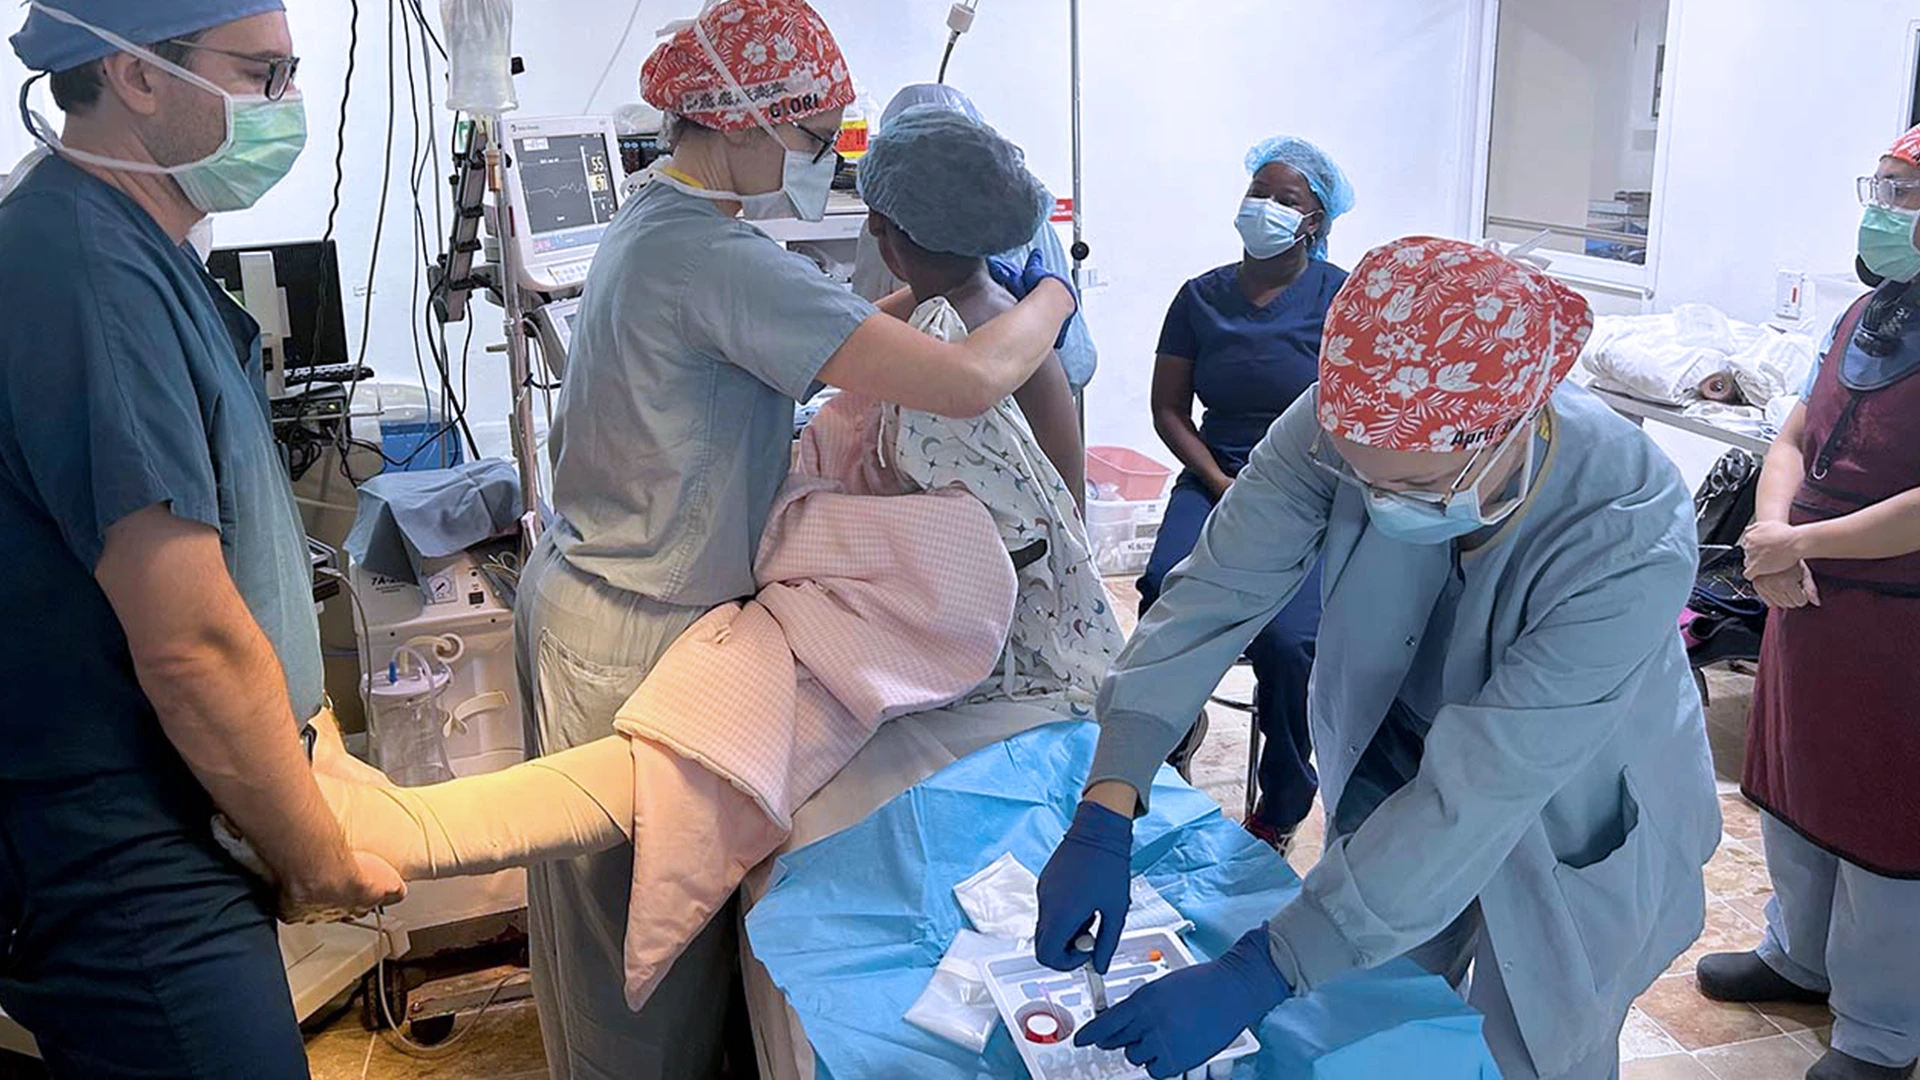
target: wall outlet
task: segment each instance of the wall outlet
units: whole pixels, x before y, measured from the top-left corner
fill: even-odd
[[[1779,270],[1776,277],[1776,302],[1773,315],[1780,321],[1794,323],[1802,321],[1813,307],[1813,283],[1806,273],[1792,270]]]

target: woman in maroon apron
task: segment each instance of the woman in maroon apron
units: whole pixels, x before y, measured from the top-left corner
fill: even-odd
[[[1877,176],[1863,181],[1862,275],[1879,287],[1845,314],[1812,382],[1769,455],[1759,486],[1755,523],[1743,539],[1749,576],[1771,608],[1754,704],[1743,790],[1762,810],[1766,854],[1775,889],[1764,940],[1756,952],[1709,956],[1697,968],[1702,993],[1725,1001],[1828,1001],[1835,1015],[1831,1052],[1807,1075],[1814,1080],[1876,1080],[1911,1077],[1920,1049],[1920,339],[1920,128],[1913,129],[1883,159]]]

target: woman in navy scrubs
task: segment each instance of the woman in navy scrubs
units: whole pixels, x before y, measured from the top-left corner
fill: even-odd
[[[1139,583],[1142,615],[1160,595],[1166,576],[1192,551],[1207,516],[1273,422],[1315,381],[1325,313],[1348,274],[1325,260],[1331,223],[1353,207],[1354,193],[1345,175],[1323,151],[1305,140],[1282,136],[1255,147],[1246,160],[1252,179],[1236,221],[1245,249],[1241,261],[1206,273],[1183,286],[1169,311],[1159,344],[1151,395],[1156,431],[1185,468],[1173,491],[1153,555]],[[1246,650],[1258,680],[1257,703],[1266,741],[1259,768],[1262,797],[1248,830],[1283,852],[1317,793],[1306,715],[1307,686],[1320,612],[1320,587],[1317,567],[1305,587]],[[1191,754],[1205,728],[1198,726],[1179,754]],[[1206,410],[1197,428],[1191,416],[1196,395]]]

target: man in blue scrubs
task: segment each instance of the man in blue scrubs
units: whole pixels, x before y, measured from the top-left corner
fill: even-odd
[[[292,167],[306,132],[280,0],[54,0],[35,4],[12,45],[29,68],[47,74],[67,121],[60,136],[36,118],[32,128],[48,148],[20,166],[0,207],[0,288],[14,316],[0,325],[0,603],[0,681],[10,698],[0,721],[0,1006],[34,1033],[54,1077],[305,1077],[308,1069],[276,942],[274,918],[365,912],[404,893],[391,868],[354,857],[313,782],[298,740],[298,724],[323,707],[320,655],[301,525],[270,431],[257,325],[215,285],[182,242],[207,213],[249,207]],[[218,809],[258,846],[280,884],[276,900],[217,848],[208,823]]]

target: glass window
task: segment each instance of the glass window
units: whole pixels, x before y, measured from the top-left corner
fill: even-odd
[[[1548,232],[1543,248],[1618,264],[1647,265],[1655,186],[1655,163],[1661,119],[1669,0],[1498,0],[1484,235],[1506,242],[1522,243]]]

